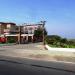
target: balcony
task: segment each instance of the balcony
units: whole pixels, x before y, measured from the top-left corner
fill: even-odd
[[[18,30],[14,30],[8,29],[4,29],[4,34],[15,34],[19,32]]]

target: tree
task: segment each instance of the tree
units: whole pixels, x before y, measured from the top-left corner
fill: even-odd
[[[43,29],[38,28],[38,29],[34,31],[34,36],[39,37],[39,36],[43,36]],[[44,31],[44,35],[47,35],[47,32],[45,28]]]
[[[63,40],[62,38],[60,42],[63,43],[67,43],[68,42],[66,38],[63,38]]]
[[[43,34],[44,36],[44,37],[48,34],[47,33],[46,29],[44,29],[44,34],[43,33],[43,29],[39,28],[38,29],[34,31],[34,36],[36,37],[37,41],[43,41]],[[44,38],[44,39],[45,39],[46,38]]]
[[[67,44],[71,45],[75,45],[75,42],[71,40],[67,42],[69,43]]]
[[[42,30],[39,29],[34,31],[34,36],[39,37],[40,35],[41,37],[43,33]]]
[[[60,36],[56,35],[49,35],[48,38],[53,39],[57,40],[55,41],[60,41],[62,38]]]
[[[60,45],[60,42],[62,38],[60,36],[56,35],[49,35],[48,37],[47,35],[45,39],[46,43],[53,45]]]

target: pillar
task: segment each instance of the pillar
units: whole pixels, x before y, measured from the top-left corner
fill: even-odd
[[[32,42],[34,42],[34,39],[32,35]]]
[[[26,42],[28,42],[28,36],[26,36]]]

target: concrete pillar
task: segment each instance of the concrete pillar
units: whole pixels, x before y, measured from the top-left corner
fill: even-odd
[[[18,36],[18,43],[21,44],[21,37],[19,33]]]
[[[28,34],[26,37],[26,42],[28,42]]]
[[[25,36],[23,36],[22,38],[22,42],[24,45],[25,41]]]
[[[8,37],[6,35],[6,44],[8,41]]]
[[[21,41],[22,45],[24,43],[23,39],[24,41],[24,36],[21,36]]]
[[[33,38],[34,39],[32,35],[32,41],[33,43],[34,41]]]

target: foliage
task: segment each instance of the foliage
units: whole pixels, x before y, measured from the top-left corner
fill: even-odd
[[[57,47],[70,48],[75,48],[75,42],[71,40],[67,40],[66,38],[61,38],[60,36],[56,35],[48,35],[50,36],[46,36],[45,41],[45,43],[49,44],[51,47]]]
[[[43,29],[38,28],[38,29],[34,31],[34,36],[39,37],[39,36],[43,36]],[[47,35],[47,32],[45,28],[44,31],[44,35]]]
[[[61,37],[57,35],[49,35],[51,36],[47,36],[51,39],[55,39],[56,41],[60,41],[61,39]]]
[[[68,42],[66,38],[62,38],[60,42],[63,43],[67,43]]]
[[[34,36],[39,37],[37,36],[42,36],[43,35],[43,31],[39,29],[34,31]]]
[[[15,37],[8,37],[8,41],[6,42],[11,43],[15,43],[16,41],[17,40],[13,39]]]
[[[67,44],[72,45],[72,44],[75,45],[75,42],[71,40],[67,42],[69,43]]]
[[[61,37],[56,35],[50,35],[52,36],[47,36],[45,39],[45,41],[49,44],[54,44],[61,41]]]

